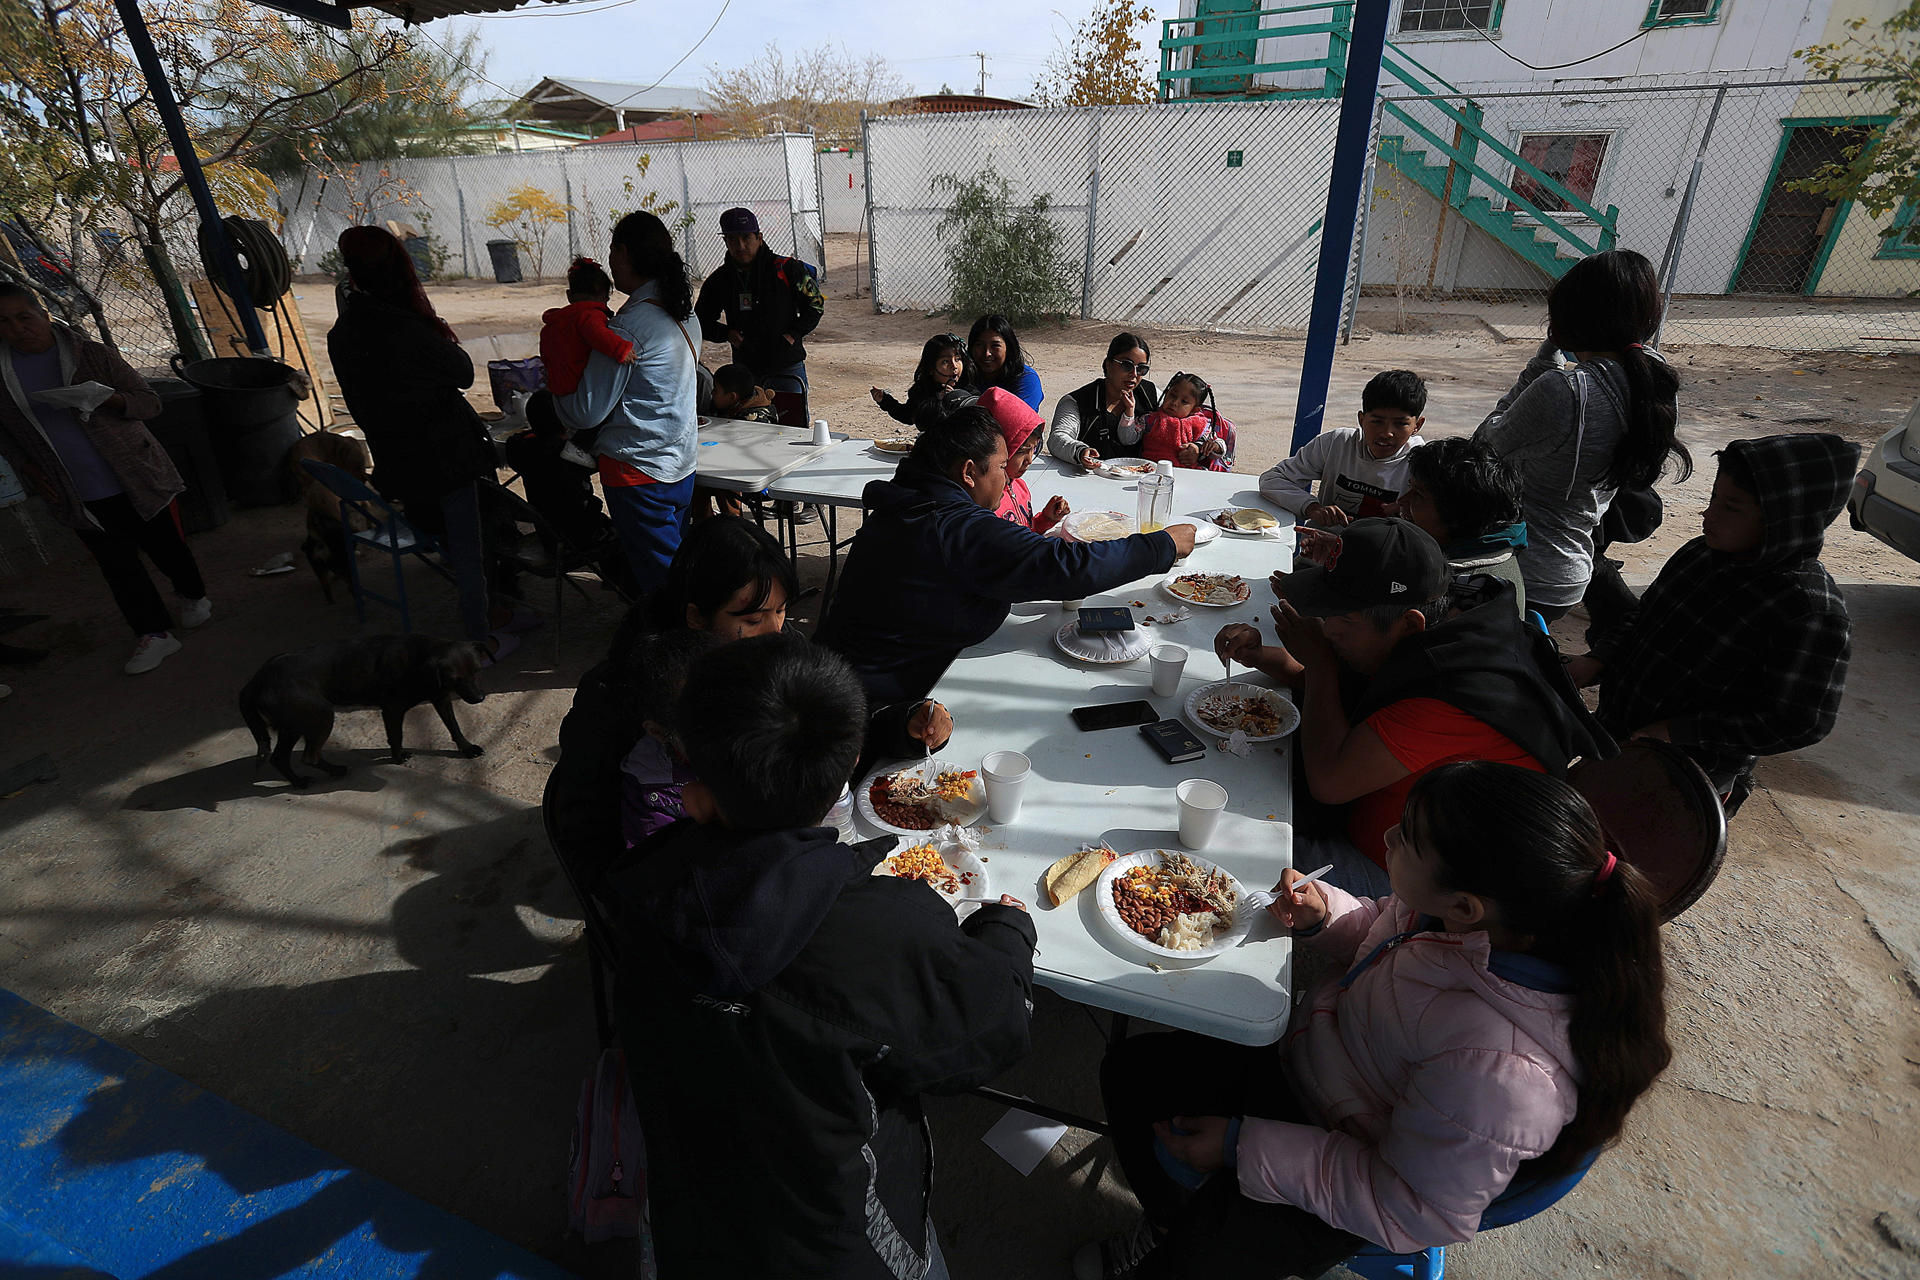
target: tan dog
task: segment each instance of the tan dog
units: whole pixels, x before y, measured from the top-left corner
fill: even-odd
[[[288,462],[298,481],[307,509],[307,534],[300,548],[314,572],[328,603],[333,603],[333,581],[347,579],[347,558],[358,550],[347,531],[366,527],[366,521],[299,465],[301,459],[309,458],[338,467],[366,483],[370,464],[365,444],[352,437],[327,431],[305,434],[291,449]]]

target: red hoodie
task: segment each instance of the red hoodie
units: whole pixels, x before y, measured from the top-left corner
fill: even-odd
[[[577,388],[591,352],[598,351],[617,363],[624,363],[632,353],[633,345],[609,327],[610,310],[606,302],[582,301],[544,312],[540,341],[540,354],[544,364],[548,389],[555,395],[569,394]]]

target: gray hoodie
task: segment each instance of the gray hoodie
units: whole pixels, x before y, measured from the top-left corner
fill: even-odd
[[[1605,478],[1627,426],[1630,395],[1625,373],[1617,362],[1603,357],[1571,367],[1553,344],[1544,342],[1513,386],[1474,432],[1512,465],[1520,476],[1529,543],[1517,553],[1529,600],[1535,607],[1564,609],[1580,602],[1592,573],[1594,534],[1615,493]]]

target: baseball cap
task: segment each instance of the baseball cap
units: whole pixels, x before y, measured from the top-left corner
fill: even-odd
[[[1364,518],[1335,531],[1338,541],[1322,565],[1309,567],[1284,576],[1284,597],[1302,616],[1327,617],[1347,614],[1382,605],[1417,606],[1445,595],[1449,579],[1448,564],[1440,546],[1428,533],[1406,520],[1394,518]]]
[[[737,235],[760,232],[760,227],[755,214],[749,209],[742,207],[735,207],[722,212],[720,219],[720,228],[723,235]]]
[[[979,395],[977,404],[992,416],[1006,440],[1009,452],[1017,451],[1033,432],[1045,423],[1042,416],[1012,392],[1000,387],[989,387]]]

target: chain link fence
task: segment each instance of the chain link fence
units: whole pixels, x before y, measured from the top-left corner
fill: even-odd
[[[164,370],[177,345],[164,294],[130,219],[94,215],[30,226],[8,220],[2,227],[8,274],[17,274],[37,288],[52,315],[117,348],[133,367],[148,373]],[[190,306],[192,283],[205,278],[196,243],[196,220],[190,200],[181,195],[168,203],[162,240]]]
[[[1421,333],[1446,324],[1483,323],[1508,338],[1543,337],[1545,291],[1565,266],[1599,247],[1635,248],[1658,264],[1671,299],[1661,342],[1805,350],[1920,350],[1920,243],[1907,245],[1902,210],[1876,219],[1863,208],[1790,189],[1886,117],[1886,91],[1859,83],[1738,81],[1715,84],[1603,84],[1480,90],[1470,94],[1383,96],[1377,108],[1378,141],[1361,232],[1363,270],[1356,322],[1375,330]],[[1549,174],[1580,203],[1542,189],[1515,159]]]
[[[392,222],[413,227],[424,237],[436,278],[495,278],[489,242],[508,242],[526,280],[560,277],[572,257],[584,253],[604,261],[612,227],[624,213],[644,209],[657,213],[680,238],[682,253],[696,278],[717,268],[725,256],[718,214],[734,205],[754,209],[770,247],[820,265],[824,254],[821,200],[811,135],[776,135],[760,139],[646,144],[607,144],[503,154],[376,162],[308,172],[280,181],[287,221],[282,236],[297,272],[328,272],[336,238],[347,225]]]
[[[994,172],[1009,181],[1016,208],[1044,195],[1055,230],[1073,249],[1079,315],[1123,324],[1301,331],[1309,318],[1339,102],[1317,100],[1276,103],[1232,102],[877,117],[864,130],[875,309],[946,309],[954,295],[948,245],[939,232],[951,200],[950,184]]]

